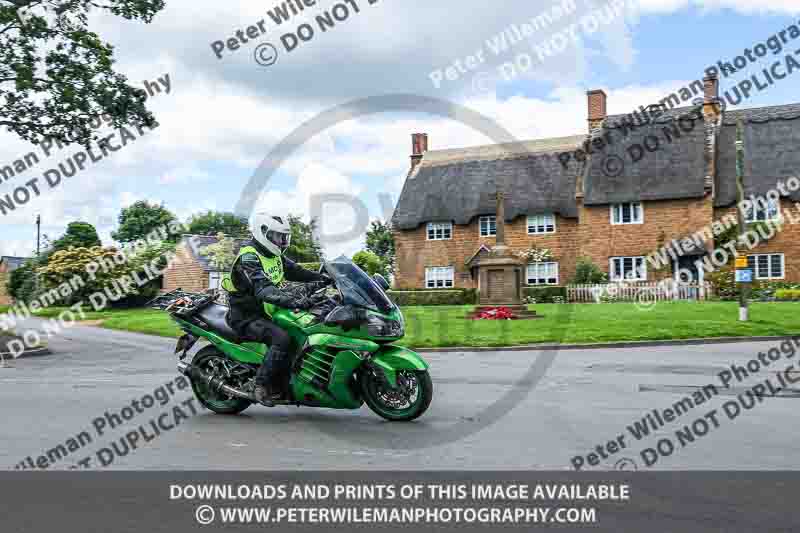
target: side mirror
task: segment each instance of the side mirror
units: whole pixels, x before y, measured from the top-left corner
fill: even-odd
[[[389,290],[390,286],[388,282],[385,277],[379,274],[375,274],[372,279],[385,291]]]

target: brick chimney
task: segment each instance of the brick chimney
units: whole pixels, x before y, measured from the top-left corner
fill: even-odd
[[[588,115],[589,131],[599,128],[603,121],[607,116],[607,94],[602,90],[593,90],[587,92],[588,102]]]
[[[409,173],[413,172],[416,167],[422,160],[424,153],[428,151],[428,134],[424,133],[414,133],[412,136],[412,146],[411,165],[411,169]]]
[[[717,76],[718,75],[715,74],[707,76],[703,79],[704,83],[704,94],[706,102],[715,101],[719,96],[719,81]]]
[[[704,86],[704,97],[703,112],[706,130],[705,149],[706,174],[705,179],[705,190],[715,196],[714,186],[716,171],[717,147],[716,128],[719,120],[722,114],[722,110],[719,98],[719,80],[716,74],[712,74],[703,78]]]

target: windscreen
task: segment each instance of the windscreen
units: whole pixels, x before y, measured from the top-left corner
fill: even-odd
[[[350,260],[344,256],[340,257],[325,264],[325,269],[334,280],[342,295],[343,303],[375,310],[386,314],[395,307],[381,288],[362,270]]]

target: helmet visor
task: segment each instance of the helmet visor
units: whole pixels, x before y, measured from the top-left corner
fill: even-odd
[[[273,244],[283,251],[284,251],[289,247],[291,239],[291,235],[289,233],[285,233],[272,230],[265,231],[265,237]]]

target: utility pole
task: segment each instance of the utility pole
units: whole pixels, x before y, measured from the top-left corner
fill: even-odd
[[[745,241],[744,237],[747,231],[745,214],[741,208],[745,196],[744,189],[744,176],[745,172],[744,163],[744,154],[743,127],[741,119],[737,120],[736,151],[736,179],[737,193],[739,208],[737,209],[739,232],[737,248]],[[749,298],[751,291],[752,276],[749,282],[745,281],[739,282],[739,321],[744,322],[749,321]],[[750,275],[754,276],[754,272],[750,271]],[[739,271],[739,264],[735,266]]]
[[[41,216],[37,215],[36,219],[37,231],[37,245],[36,252],[37,258],[40,254],[41,226]]]

